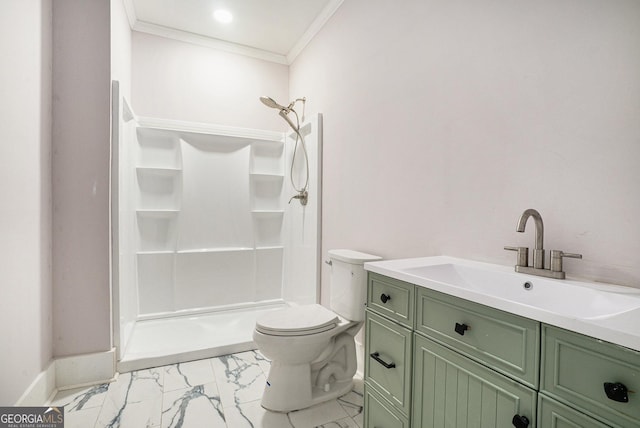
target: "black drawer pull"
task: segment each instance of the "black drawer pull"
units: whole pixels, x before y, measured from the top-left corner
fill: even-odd
[[[463,335],[466,333],[464,332],[470,329],[469,325],[456,323],[455,326],[455,332],[461,335]]]
[[[530,422],[526,416],[515,415],[512,420],[512,424],[517,428],[526,428],[529,426]]]
[[[392,363],[388,363],[381,359],[378,352],[373,352],[375,353],[370,354],[371,357],[386,368],[389,369],[394,368],[396,367],[395,363],[391,362]]]
[[[629,401],[628,396],[628,389],[624,384],[620,383],[616,383],[604,382],[604,389],[607,396],[610,399],[617,402],[627,403]]]
[[[391,296],[383,293],[384,294],[381,294],[380,299],[384,305],[385,303],[386,305],[387,301],[391,300]]]

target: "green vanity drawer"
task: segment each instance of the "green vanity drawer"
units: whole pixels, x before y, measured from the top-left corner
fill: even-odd
[[[616,427],[640,428],[640,352],[546,325],[543,328],[541,390],[548,395],[602,421],[608,425]],[[608,397],[605,391],[605,383],[622,384],[628,391],[628,402],[620,402]]]
[[[512,377],[533,388],[537,388],[539,381],[539,357],[540,323],[495,309],[437,292],[426,288],[417,287],[416,331],[445,344],[453,349],[502,373]]]
[[[364,427],[369,428],[409,428],[409,423],[407,418],[401,414],[388,402],[372,388],[365,384],[364,395]]]
[[[377,315],[368,310],[366,314],[365,339],[365,378],[367,383],[408,417],[410,409],[411,379],[412,332],[408,329]]]
[[[609,426],[603,424],[588,416],[545,396],[544,394],[539,394],[538,407],[538,428],[609,428]]]
[[[391,319],[409,328],[413,328],[414,314],[414,303],[415,285],[370,272],[368,276],[367,308]]]
[[[436,342],[416,334],[414,340],[415,344],[414,365],[414,386],[412,410],[412,426],[426,428],[469,428],[513,428],[513,420],[514,416],[525,417],[529,420],[529,427],[536,427],[536,391],[469,359]]]

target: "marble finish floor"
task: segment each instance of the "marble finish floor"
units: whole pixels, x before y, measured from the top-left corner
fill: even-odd
[[[257,350],[120,374],[115,382],[95,386],[59,392],[49,405],[65,406],[65,428],[140,428],[144,427],[173,428],[330,428],[363,428],[362,398],[362,380],[357,381],[353,391],[337,399],[306,409],[285,414],[268,412],[259,405],[270,363]]]

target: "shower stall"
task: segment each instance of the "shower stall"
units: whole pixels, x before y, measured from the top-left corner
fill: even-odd
[[[289,305],[317,302],[319,286],[322,116],[316,115],[300,123],[299,131],[276,132],[136,116],[118,90],[118,82],[113,81],[112,101],[112,204],[113,328],[118,357],[118,371],[127,371],[253,349],[252,334],[256,318],[259,314]],[[306,206],[291,198],[298,193],[290,184],[306,174],[306,167],[308,171],[308,198]],[[292,155],[298,136],[305,138],[308,165]]]

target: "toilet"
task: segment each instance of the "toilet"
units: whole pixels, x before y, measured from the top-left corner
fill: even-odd
[[[363,266],[364,262],[380,260],[380,257],[351,250],[329,250],[331,270],[330,283],[331,297],[330,302],[331,310],[317,304],[294,306],[265,314],[257,319],[253,337],[255,343],[264,356],[272,361],[261,404],[265,409],[278,412],[287,412],[312,406],[348,393],[353,388],[353,377],[357,369],[355,342],[354,337],[363,325],[366,300],[366,274]]]

